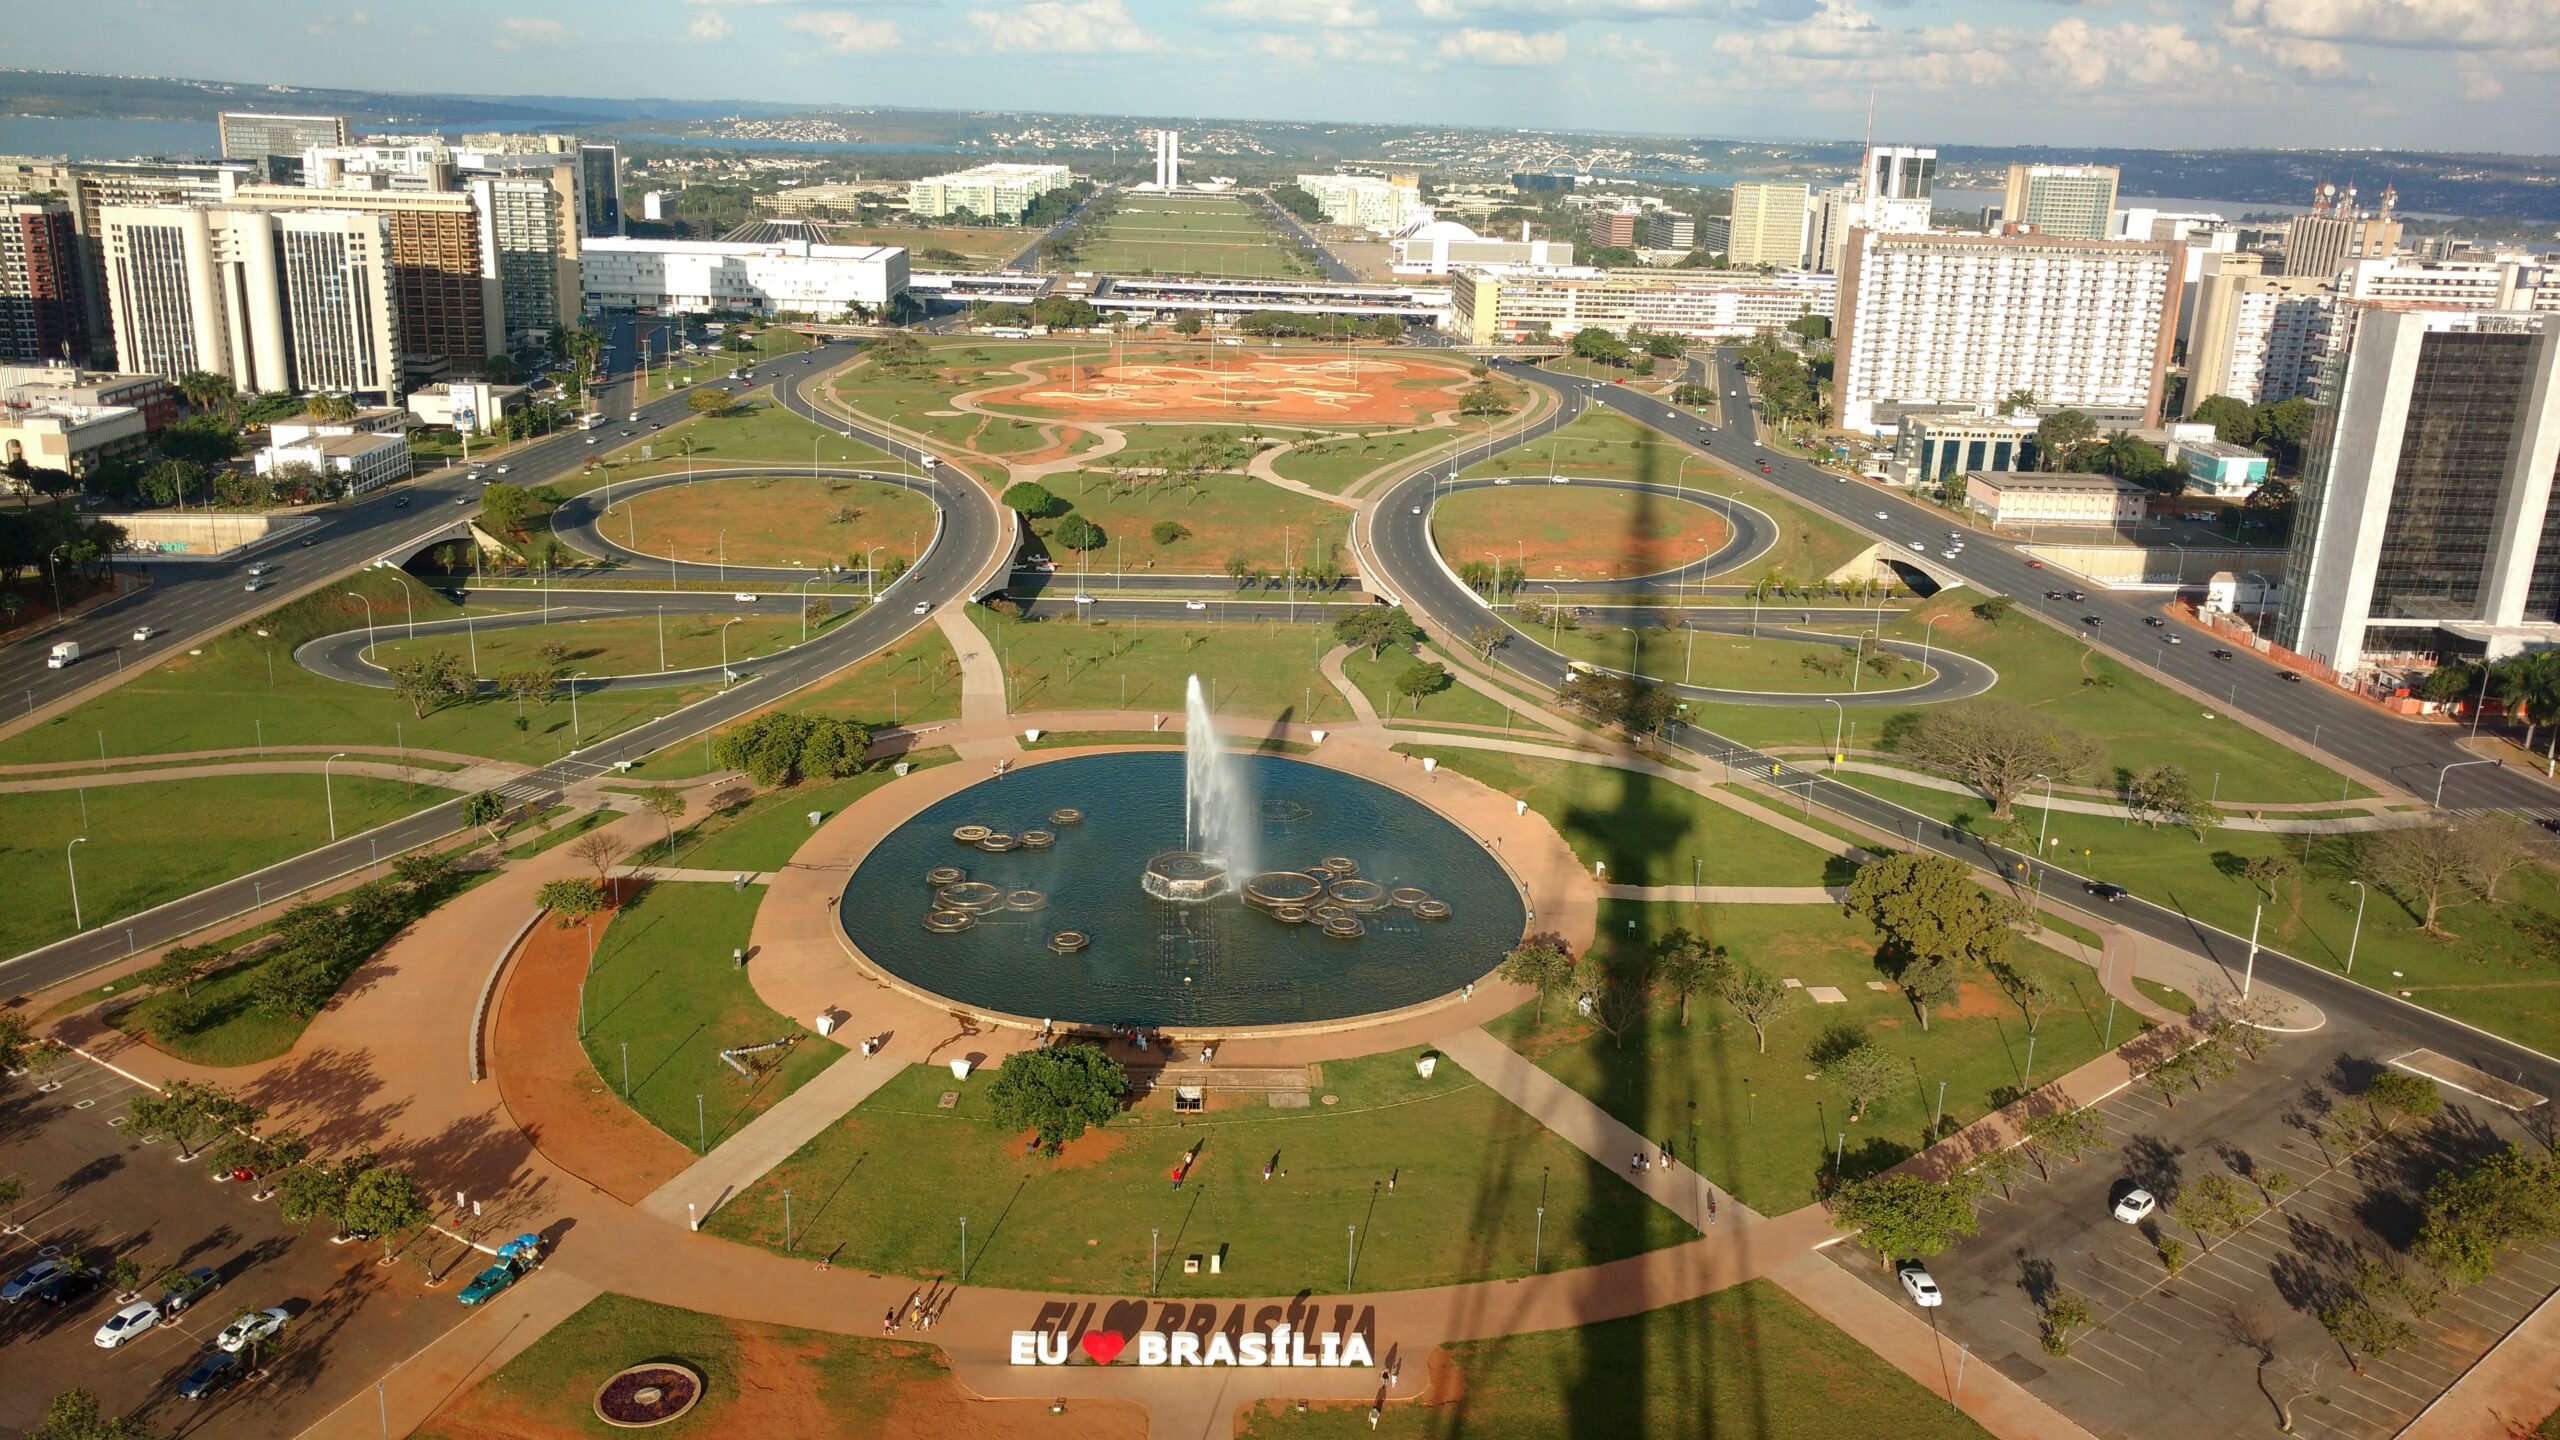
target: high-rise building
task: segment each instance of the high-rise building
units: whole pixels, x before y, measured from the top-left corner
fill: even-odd
[[[2209,269],[2202,279],[2187,355],[2190,377],[2185,399],[2188,414],[2208,398],[2219,394],[2251,404],[2274,402],[2311,395],[2327,346],[2336,296],[2330,285],[2306,276],[2268,276]]]
[[[23,162],[0,169],[0,185],[33,193],[64,195],[71,202],[78,243],[78,266],[85,330],[92,352],[79,358],[88,363],[112,363],[113,341],[107,306],[100,215],[105,206],[118,204],[221,203],[240,185],[257,180],[260,170],[248,162],[121,161]]]
[[[2097,165],[2010,164],[2001,216],[2004,224],[2033,226],[2035,233],[2063,238],[2109,239],[2111,215],[2117,195],[2119,176],[2118,167]]]
[[[297,115],[224,111],[218,113],[218,132],[221,156],[225,159],[251,162],[260,168],[261,178],[287,182],[300,178],[301,158],[311,147],[342,146],[350,142],[346,118],[338,115]]]
[[[587,237],[618,236],[624,233],[618,147],[608,144],[581,144],[578,154],[581,177],[580,191],[583,205],[583,232]]]
[[[2350,261],[2338,277],[2341,298],[2433,308],[2523,310],[2560,308],[2560,266],[2518,254],[2478,258],[2423,260],[2397,256]]]
[[[2276,634],[2279,643],[2348,675],[2378,659],[2463,654],[2501,657],[2531,645],[2560,644],[2560,510],[2549,503],[2560,458],[2560,318],[2520,312],[2427,311],[2345,303],[2338,308],[2337,338],[2320,378],[2317,414],[2306,453]]]
[[[75,212],[66,200],[0,199],[0,363],[87,363],[93,352]]]
[[[1850,231],[1861,229],[1880,234],[1925,234],[1932,228],[1936,150],[1924,147],[1869,146],[1857,181],[1820,193],[1806,235],[1804,267],[1825,272],[1838,272]]]
[[[1622,334],[1635,328],[1699,339],[1730,339],[1775,332],[1805,315],[1832,312],[1834,279],[1796,270],[1768,276],[1755,271],[1711,271],[1678,269],[1552,270],[1488,266],[1460,268],[1451,281],[1454,330],[1468,344],[1484,345],[1541,337],[1561,337],[1592,327]]]
[[[1725,251],[1728,263],[1737,269],[1764,266],[1795,269],[1803,263],[1811,188],[1801,183],[1741,182],[1733,187],[1730,239]]]
[[[1995,404],[2018,390],[2033,393],[2042,404],[2136,411],[2156,423],[2175,332],[2177,259],[2173,245],[2012,236],[1879,234],[1858,228],[1848,236],[1839,283],[1834,371],[1840,425],[1871,433],[1885,419],[1878,412],[1912,406]]]
[[[111,206],[102,215],[116,347],[123,369],[175,377],[197,369],[225,375],[243,392],[327,389],[388,395],[400,386],[400,339],[390,282],[388,222],[382,217],[335,210],[269,210],[246,207]]]
[[[1155,188],[1168,192],[1178,189],[1180,182],[1180,135],[1178,131],[1160,130],[1155,132]]]
[[[1644,242],[1648,249],[1687,251],[1695,247],[1697,240],[1697,223],[1691,216],[1667,209],[1657,209],[1645,215]]]
[[[2397,193],[2388,186],[2383,192],[2379,212],[2370,216],[2356,207],[2357,190],[2324,183],[2315,193],[2315,205],[2309,213],[2295,217],[2287,227],[2283,273],[2334,281],[2354,261],[2391,256],[2398,248],[2402,227],[2394,217]]]
[[[488,356],[505,348],[505,321],[500,280],[493,255],[482,245],[482,212],[469,193],[353,188],[321,190],[296,186],[252,185],[237,189],[233,204],[272,209],[328,208],[381,216],[388,222],[390,274],[408,384],[480,371]]]
[[[1595,213],[1591,219],[1591,234],[1595,248],[1618,247],[1632,248],[1637,242],[1640,213],[1632,209]]]
[[[1384,176],[1298,174],[1294,183],[1315,200],[1326,220],[1332,224],[1365,229],[1381,236],[1401,233],[1422,209],[1418,176],[1409,173]]]
[[[509,347],[543,343],[553,331],[575,325],[580,315],[582,239],[579,232],[575,165],[559,164],[470,176],[466,188],[478,213],[484,267],[495,269],[502,329]]]
[[[991,163],[911,182],[909,189],[910,212],[919,220],[941,220],[965,210],[980,218],[1008,224],[1018,223],[1024,211],[1041,195],[1070,186],[1073,176],[1068,166],[1052,164]]]
[[[1712,254],[1729,257],[1733,232],[1732,216],[1708,216],[1701,219],[1699,227],[1699,245]]]

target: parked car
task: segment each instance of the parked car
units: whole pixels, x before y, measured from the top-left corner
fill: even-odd
[[[87,1298],[102,1285],[101,1277],[93,1271],[84,1270],[80,1272],[58,1274],[37,1291],[36,1298],[45,1303],[59,1307],[66,1307]]]
[[[113,1350],[157,1326],[163,1315],[156,1305],[143,1301],[137,1301],[126,1305],[117,1311],[95,1331],[93,1341],[99,1348]]]
[[[162,1294],[158,1303],[164,1315],[177,1315],[220,1286],[220,1273],[211,1267],[197,1267],[182,1274],[170,1276],[162,1284]]]
[[[495,1297],[514,1284],[526,1271],[518,1261],[502,1259],[481,1271],[458,1295],[459,1303],[466,1307],[476,1307]]]
[[[2114,1203],[2111,1211],[2115,1219],[2126,1224],[2137,1224],[2151,1215],[2156,1208],[2156,1198],[2145,1189],[2137,1187],[2125,1191]]]
[[[238,1354],[214,1348],[203,1355],[178,1383],[177,1394],[183,1400],[202,1400],[226,1388],[239,1378],[244,1368],[244,1362]]]
[[[236,1318],[220,1331],[214,1342],[217,1349],[237,1354],[250,1345],[271,1338],[282,1330],[291,1317],[283,1308],[272,1308],[248,1311]]]
[[[15,1304],[30,1297],[48,1282],[63,1272],[63,1262],[55,1258],[38,1259],[0,1287],[0,1302]]]
[[[1898,1266],[1896,1273],[1902,1287],[1916,1305],[1922,1308],[1937,1308],[1943,1304],[1943,1295],[1936,1282],[1921,1262],[1907,1261]]]

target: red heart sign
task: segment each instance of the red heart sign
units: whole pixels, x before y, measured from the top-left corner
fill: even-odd
[[[1109,1365],[1124,1351],[1127,1337],[1115,1332],[1095,1331],[1086,1333],[1081,1340],[1081,1349],[1098,1364]]]

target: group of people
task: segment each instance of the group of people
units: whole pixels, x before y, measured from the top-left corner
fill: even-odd
[[[1670,1142],[1666,1140],[1661,1145],[1655,1155],[1649,1156],[1640,1151],[1631,1156],[1629,1168],[1631,1174],[1639,1174],[1651,1171],[1658,1162],[1665,1170],[1676,1166],[1676,1158]]]
[[[884,1320],[884,1334],[897,1334],[910,1323],[920,1332],[929,1331],[956,1291],[944,1292],[938,1280],[930,1289],[918,1288],[904,1305],[891,1307]]]

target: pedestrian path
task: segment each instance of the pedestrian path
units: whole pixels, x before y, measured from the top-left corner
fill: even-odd
[[[770,883],[772,873],[761,871],[737,871],[700,868],[625,864],[615,866],[611,872],[614,876],[673,882],[764,885]]]
[[[503,786],[524,773],[523,767],[482,762],[457,770],[410,767],[387,761],[331,761],[315,759],[250,761],[246,763],[178,765],[147,769],[0,779],[0,793],[28,793],[153,784],[158,782],[264,774],[322,774],[355,776],[469,792]]]
[[[1603,898],[1652,902],[1695,904],[1737,904],[1812,905],[1841,903],[1847,896],[1845,888],[1768,886],[1643,886],[1606,884],[1598,887]]]
[[[666,1219],[700,1224],[725,1203],[749,1190],[763,1175],[842,1118],[906,1067],[907,1056],[884,1052],[870,1056],[850,1051],[640,1202],[640,1211]]]

